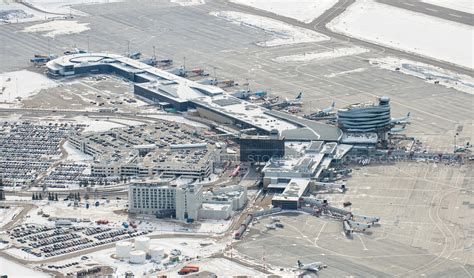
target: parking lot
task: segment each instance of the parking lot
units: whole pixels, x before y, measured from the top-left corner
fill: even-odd
[[[52,226],[47,226],[36,224],[27,224],[16,227],[7,233],[10,240],[14,241],[14,245],[18,247],[24,252],[35,256],[39,258],[47,258],[65,254],[69,254],[77,251],[102,245],[146,234],[146,232],[138,231],[131,229],[103,227],[99,226],[95,227],[88,227],[72,226],[68,227]]]

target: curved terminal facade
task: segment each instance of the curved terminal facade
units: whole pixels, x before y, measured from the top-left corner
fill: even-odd
[[[243,128],[255,128],[259,134],[268,135],[275,129],[281,134],[291,131],[292,140],[300,140],[307,141],[316,140],[338,142],[342,137],[342,131],[337,127],[326,125],[317,126],[298,121],[294,121],[275,115],[272,111],[244,100],[239,99],[228,94],[219,87],[201,84],[133,59],[119,55],[102,53],[86,53],[62,56],[47,63],[47,75],[53,78],[58,78],[70,76],[78,76],[90,74],[114,74],[127,79],[134,83],[134,94],[147,101],[155,103],[159,102],[168,104],[179,111],[185,111],[190,108],[196,109],[201,117],[210,119],[218,123],[234,125]]]
[[[380,97],[378,104],[372,103],[360,103],[349,105],[348,107],[338,110],[337,115],[337,120],[339,127],[345,131],[352,132],[372,132],[383,131],[389,129],[391,120],[390,107],[390,99],[387,97]]]

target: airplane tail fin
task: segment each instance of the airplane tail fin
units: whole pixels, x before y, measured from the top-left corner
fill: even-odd
[[[407,114],[407,118],[411,117],[410,116],[410,113],[412,112],[408,112]]]
[[[299,100],[297,101],[301,100],[302,96],[302,92],[300,92],[295,99],[295,100]]]
[[[335,102],[334,100],[331,106],[333,109],[335,106]]]
[[[303,265],[301,261],[299,260],[296,262],[298,263],[298,267],[302,267]]]

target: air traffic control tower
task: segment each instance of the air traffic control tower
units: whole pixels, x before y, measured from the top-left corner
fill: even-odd
[[[380,97],[378,100],[378,104],[370,102],[366,103],[360,103],[352,104],[344,108],[338,110],[337,115],[337,122],[339,127],[343,130],[349,132],[381,132],[388,131],[390,128],[391,115],[390,114],[390,99],[387,97]]]

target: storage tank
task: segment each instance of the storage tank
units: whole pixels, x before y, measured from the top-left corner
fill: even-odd
[[[146,254],[144,251],[140,250],[137,250],[130,252],[130,263],[135,264],[141,264],[145,263],[146,258]]]
[[[164,249],[156,247],[151,247],[149,251],[149,255],[151,256],[152,260],[156,260],[157,261],[161,260],[162,257],[163,259],[164,253]]]
[[[150,238],[148,237],[137,237],[135,240],[135,250],[140,250],[146,252],[148,252],[150,243]]]
[[[120,242],[116,243],[116,256],[119,258],[128,258],[130,254],[132,246],[132,245],[130,242],[126,241],[124,242]]]

